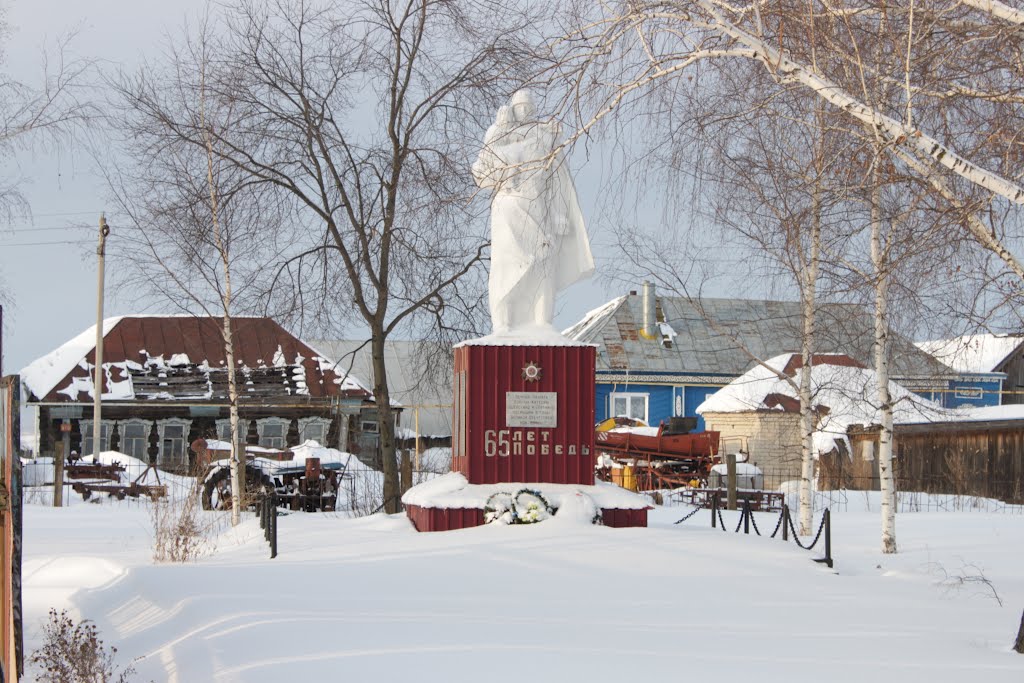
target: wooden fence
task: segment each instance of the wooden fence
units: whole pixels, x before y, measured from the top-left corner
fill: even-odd
[[[992,498],[1013,504],[1024,504],[1024,420],[991,421],[897,425],[895,429],[894,469],[898,490]],[[843,488],[855,490],[873,490],[878,489],[877,428],[851,428],[849,435],[853,452],[826,456],[819,462],[819,488],[826,490]]]

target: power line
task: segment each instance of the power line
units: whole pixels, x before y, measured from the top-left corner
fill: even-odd
[[[57,217],[66,216],[89,215],[95,215],[101,213],[101,210],[95,210],[91,211],[78,211],[64,212],[42,213],[34,213],[30,214],[34,217]]]
[[[3,249],[7,249],[9,247],[40,247],[48,245],[84,245],[91,244],[93,240],[71,240],[73,241],[57,242],[20,242],[10,245],[0,244]]]
[[[7,232],[7,233],[30,232],[55,231],[66,230],[95,229],[96,226],[83,224],[72,224],[72,225],[45,227],[40,226],[24,227],[13,227],[9,229],[0,229],[0,233]]]

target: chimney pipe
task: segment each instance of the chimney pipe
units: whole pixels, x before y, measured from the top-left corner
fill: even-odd
[[[641,336],[646,339],[655,339],[659,337],[656,319],[656,301],[655,288],[654,284],[645,281],[642,285],[642,323]]]

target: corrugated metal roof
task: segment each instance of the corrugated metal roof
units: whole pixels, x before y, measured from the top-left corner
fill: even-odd
[[[595,310],[583,321],[567,330],[575,339],[598,344],[598,369],[637,372],[669,372],[702,373],[738,376],[752,366],[755,357],[763,359],[800,350],[801,304],[797,302],[731,299],[710,299],[692,300],[682,297],[658,296],[658,304],[665,324],[675,334],[655,339],[645,339],[638,335],[642,324],[642,297],[632,293]],[[873,320],[869,312],[856,304],[823,304],[816,318],[818,352],[846,354],[867,366],[872,366]],[[894,377],[929,377],[954,375],[952,370],[917,348],[909,340],[890,332],[892,349],[891,372]]]
[[[221,318],[177,316],[125,316],[104,321],[104,366],[107,370],[103,391],[105,400],[222,400],[226,378],[221,376],[226,363]],[[344,396],[369,398],[370,392],[354,378],[343,378],[330,368],[334,364],[269,318],[233,317],[232,324],[236,363],[244,372],[239,380],[247,385],[243,391],[248,397],[299,396],[313,398]],[[91,401],[91,369],[95,362],[95,346],[87,331],[70,342],[32,363],[22,371],[35,400],[45,402]]]

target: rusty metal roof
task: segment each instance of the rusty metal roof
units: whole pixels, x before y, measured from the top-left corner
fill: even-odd
[[[219,318],[183,316],[127,316],[104,320],[104,401],[144,401],[157,400],[222,403],[227,396],[225,351],[222,335],[223,321]],[[332,369],[333,363],[268,317],[233,317],[232,328],[241,398],[270,400],[288,397],[316,399],[335,397],[370,398],[370,391],[355,378],[338,376]],[[22,370],[23,380],[31,393],[31,400],[41,402],[86,402],[92,400],[91,368],[95,365],[95,326]]]

